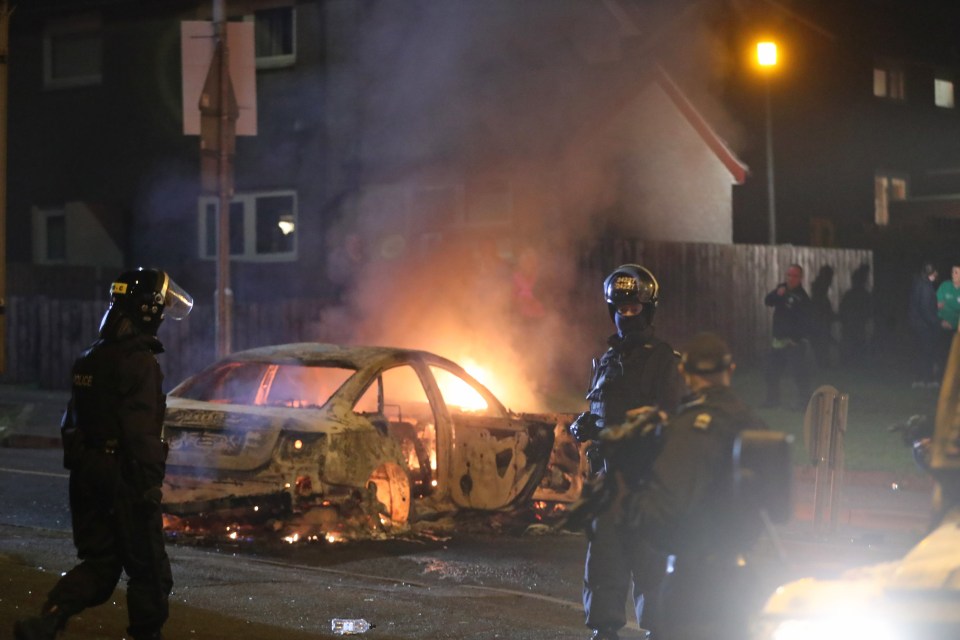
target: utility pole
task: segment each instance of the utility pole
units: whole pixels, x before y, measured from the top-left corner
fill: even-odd
[[[7,271],[6,267],[7,171],[8,79],[9,21],[13,10],[9,8],[7,0],[0,0],[0,375],[6,372],[7,351],[6,346],[7,327],[6,316],[6,289]]]
[[[233,161],[236,139],[236,122],[239,116],[239,108],[229,75],[229,56],[225,0],[213,0],[213,18],[216,43],[213,57],[200,100],[201,124],[201,181],[203,190],[208,193],[215,191],[218,195],[218,232],[217,255],[216,320],[215,326],[217,358],[223,358],[231,352],[233,294],[230,284],[230,204],[233,194]]]

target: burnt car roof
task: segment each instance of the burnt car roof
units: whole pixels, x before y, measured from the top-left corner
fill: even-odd
[[[250,349],[233,353],[227,356],[226,360],[239,361],[297,362],[305,365],[318,364],[339,364],[359,369],[378,362],[415,357],[433,361],[441,361],[461,368],[447,359],[422,350],[376,346],[342,345],[326,343],[292,343]]]

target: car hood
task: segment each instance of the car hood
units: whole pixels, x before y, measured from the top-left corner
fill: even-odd
[[[168,465],[173,466],[244,471],[261,467],[269,462],[282,432],[289,431],[300,433],[326,433],[343,430],[346,426],[332,418],[329,412],[321,409],[297,409],[294,416],[290,409],[273,407],[222,405],[171,397],[168,401],[164,422],[164,437],[170,448]]]
[[[825,580],[806,578],[781,586],[768,600],[761,614],[762,618],[779,620],[845,618],[861,615],[920,625],[935,623],[953,629],[960,624],[960,512],[953,512],[932,532],[900,560],[851,570],[844,573],[837,579]]]

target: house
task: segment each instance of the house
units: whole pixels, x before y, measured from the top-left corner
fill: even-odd
[[[960,119],[955,96],[960,60],[954,37],[960,24],[960,5],[929,0],[912,3],[853,0],[841,2],[764,0],[737,4],[741,9],[724,12],[714,23],[719,32],[727,33],[725,54],[740,62],[729,67],[725,101],[746,126],[738,151],[758,177],[767,174],[765,119],[770,115],[777,219],[777,241],[802,245],[882,248],[904,243],[903,226],[914,227],[920,218],[941,216],[944,198],[956,209],[960,150],[954,142],[960,135]],[[762,242],[766,239],[767,187],[764,180],[752,180],[739,187],[734,199],[738,225],[734,235],[739,242]],[[779,41],[781,63],[766,78],[746,61],[760,37]],[[930,228],[917,243],[937,243],[943,234]]]
[[[518,5],[513,2],[453,3],[358,3],[347,0],[231,0],[226,3],[229,20],[254,21],[258,134],[238,137],[231,216],[232,287],[238,300],[330,294],[329,257],[348,235],[363,237],[370,259],[392,260],[463,239],[492,241],[510,258],[532,238],[549,238],[552,247],[613,232],[658,240],[731,243],[734,239],[732,187],[746,181],[747,168],[651,50],[632,57],[667,18],[642,12],[623,0]],[[11,21],[9,138],[8,261],[39,265],[114,269],[133,264],[165,265],[203,298],[215,288],[217,196],[200,190],[198,138],[183,134],[180,22],[211,19],[210,1],[153,2],[37,0],[18,8]]]

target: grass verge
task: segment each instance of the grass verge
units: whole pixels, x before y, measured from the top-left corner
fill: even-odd
[[[922,475],[921,471],[914,464],[910,447],[904,444],[899,433],[889,431],[890,426],[904,422],[913,414],[934,415],[939,390],[931,388],[913,388],[908,375],[901,370],[886,368],[856,370],[837,369],[815,372],[813,378],[814,388],[824,385],[830,385],[849,396],[845,441],[846,469],[858,471],[878,471],[899,474]],[[739,369],[735,373],[733,386],[740,396],[753,407],[771,428],[789,433],[795,436],[794,459],[799,464],[810,465],[803,439],[803,412],[780,408],[774,409],[759,408],[764,398],[766,378],[760,367]],[[791,401],[796,397],[792,379],[786,378],[782,385],[782,397]]]

